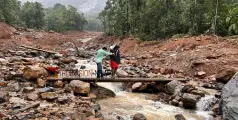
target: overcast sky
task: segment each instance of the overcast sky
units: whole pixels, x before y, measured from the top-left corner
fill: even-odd
[[[44,6],[45,7],[50,7],[57,3],[60,3],[66,5],[71,5],[75,7],[80,11],[85,13],[86,12],[91,12],[89,11],[96,12],[100,12],[105,6],[106,0],[20,0],[18,1],[24,2],[29,1],[33,2],[37,1],[42,3]]]

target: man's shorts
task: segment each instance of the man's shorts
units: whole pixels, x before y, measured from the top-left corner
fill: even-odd
[[[113,69],[118,69],[118,63],[112,60],[110,60],[110,67]]]

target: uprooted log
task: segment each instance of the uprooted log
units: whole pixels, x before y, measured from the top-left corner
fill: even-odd
[[[58,78],[60,79],[56,78],[48,78],[48,81],[55,81],[60,80],[64,81],[79,80],[86,82],[156,82],[167,83],[171,81],[176,80],[183,82],[184,81],[188,81],[188,79],[172,78],[171,79],[167,78]]]
[[[56,52],[50,51],[42,49],[40,49],[28,46],[22,45],[21,46],[21,47],[34,50],[45,52],[52,54],[59,54]]]

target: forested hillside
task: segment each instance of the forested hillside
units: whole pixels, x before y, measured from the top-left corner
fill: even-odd
[[[151,40],[171,36],[175,34],[188,34],[192,35],[214,33],[224,36],[227,35],[233,35],[238,34],[238,0],[146,0],[108,0],[105,8],[100,14],[100,18],[104,25],[105,31],[108,35],[123,36],[131,35],[135,35],[140,38],[146,40]]]
[[[38,2],[25,2],[22,6],[21,3],[17,0],[1,0],[0,3],[0,19],[6,22],[7,23],[12,25],[16,27],[25,27],[30,28],[41,29],[43,28],[47,30],[54,30],[58,32],[62,32],[68,30],[82,30],[84,25],[88,22],[85,19],[83,14],[78,12],[78,10],[74,7],[69,5],[69,6],[62,5],[60,4],[56,4],[52,7],[48,8],[43,8],[42,4]]]

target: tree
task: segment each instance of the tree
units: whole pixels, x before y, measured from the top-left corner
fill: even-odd
[[[39,29],[43,27],[44,25],[44,10],[42,4],[37,2],[33,3],[34,2],[26,2],[23,6],[21,12],[22,10],[22,14],[21,18],[24,23],[27,26],[25,27],[31,28],[35,28]]]
[[[102,22],[104,26],[104,30],[107,35],[122,36],[126,36],[129,34],[133,35],[143,40],[150,40],[173,36],[172,35],[176,34],[186,34],[195,35],[209,33],[214,33],[215,27],[217,35],[228,35],[237,34],[237,8],[238,0],[178,0],[146,0],[148,1],[140,0],[108,0],[105,8],[99,15]]]
[[[46,28],[49,30],[54,30],[58,32],[62,32],[68,30],[83,30],[83,26],[88,22],[85,19],[83,14],[78,13],[76,8],[72,6],[67,6],[67,7],[58,3],[54,5],[55,6],[51,8],[47,8],[45,11],[46,17],[45,15],[46,24]]]

